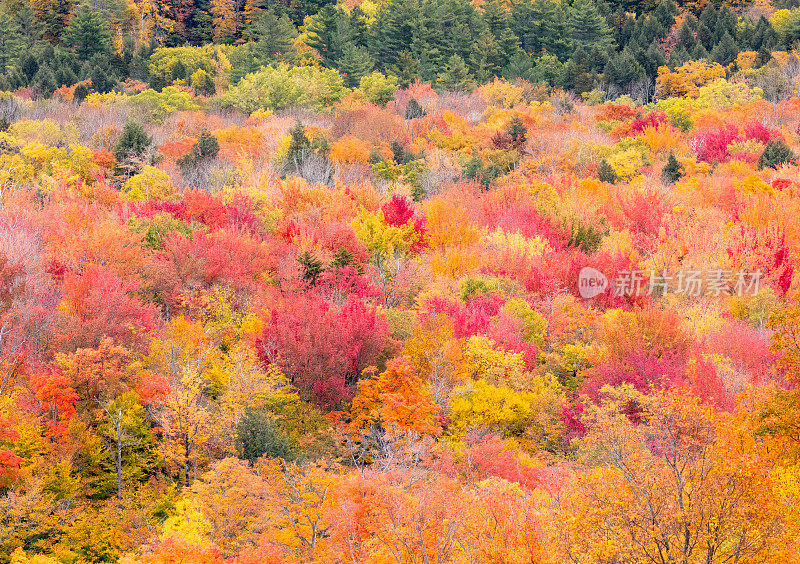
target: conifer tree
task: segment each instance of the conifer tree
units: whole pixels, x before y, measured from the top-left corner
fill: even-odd
[[[571,36],[576,47],[583,47],[589,49],[594,46],[603,49],[610,49],[613,44],[613,38],[609,25],[592,0],[575,0],[569,11],[569,24]]]
[[[101,19],[99,15],[92,11],[88,4],[84,4],[78,9],[70,20],[65,39],[67,44],[73,47],[79,60],[84,61],[91,59],[96,54],[111,53],[112,39],[106,23]]]

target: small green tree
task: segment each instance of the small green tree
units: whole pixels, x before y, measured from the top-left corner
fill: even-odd
[[[674,152],[670,152],[668,160],[661,173],[661,179],[663,183],[669,185],[675,182],[685,175],[685,171],[683,165],[680,164],[674,154]]]
[[[405,111],[405,119],[414,119],[423,117],[427,114],[425,111],[416,99],[412,97],[408,101]]]
[[[215,158],[219,152],[219,143],[215,136],[203,129],[198,139],[193,145],[189,153],[178,160],[178,164],[181,168],[183,173],[199,165],[204,162]]]
[[[459,54],[454,54],[449,59],[445,69],[438,77],[438,81],[441,86],[447,90],[459,92],[471,91],[475,87],[475,83],[463,58]]]
[[[318,259],[308,251],[306,251],[297,257],[297,259],[303,270],[303,279],[309,287],[315,286],[319,277],[324,271],[324,265],[322,261]]]
[[[239,458],[253,463],[262,456],[276,457],[286,459],[290,458],[292,454],[291,441],[271,417],[271,413],[265,409],[259,409],[247,408],[237,426],[235,442]]]
[[[119,166],[124,169],[131,175],[140,169],[152,143],[152,139],[147,133],[140,123],[132,121],[128,121],[125,125],[119,140],[113,151],[114,156]]]
[[[602,159],[599,164],[597,172],[598,178],[601,182],[615,183],[619,181],[618,176],[615,170],[606,160],[607,159]]]
[[[758,168],[761,169],[766,167],[775,168],[781,165],[794,162],[795,156],[792,150],[783,139],[778,138],[768,142],[758,161]]]

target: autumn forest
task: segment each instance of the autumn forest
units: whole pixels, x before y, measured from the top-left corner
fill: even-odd
[[[800,564],[800,2],[796,0],[148,0],[0,0],[0,564],[385,564]]]

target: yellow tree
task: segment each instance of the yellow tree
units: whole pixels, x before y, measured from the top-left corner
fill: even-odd
[[[751,433],[731,416],[716,413],[693,398],[676,392],[668,392],[661,396],[644,397],[630,389],[604,389],[612,398],[590,416],[592,430],[583,442],[581,451],[588,468],[575,474],[563,495],[553,534],[558,536],[561,555],[567,561],[577,563],[658,563],[713,564],[735,562],[743,564],[780,561],[781,555],[777,543],[781,530],[781,509],[773,492],[766,467],[757,455]],[[623,412],[632,400],[643,407],[637,425]]]
[[[157,415],[163,434],[162,448],[165,459],[172,468],[178,470],[185,484],[189,483],[190,477],[197,478],[199,465],[204,455],[201,450],[209,438],[211,421],[206,392],[210,384],[209,373],[213,364],[220,360],[220,352],[208,338],[207,333],[201,324],[180,317],[171,321],[160,338],[153,340],[150,354],[144,361],[149,369],[166,377],[169,383],[169,392]]]

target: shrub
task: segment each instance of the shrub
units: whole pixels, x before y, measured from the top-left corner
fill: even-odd
[[[247,75],[221,98],[220,103],[226,107],[233,107],[251,113],[259,109],[278,110],[294,106],[310,106],[318,109],[322,109],[342,100],[347,93],[342,76],[335,70],[308,66],[296,67],[281,64],[276,66],[265,67],[258,71]]]
[[[357,94],[364,99],[378,106],[384,106],[393,98],[398,86],[397,79],[393,76],[386,76],[376,71],[361,78]]]
[[[218,155],[220,147],[217,138],[204,129],[197,142],[195,142],[188,154],[178,160],[178,164],[184,172],[192,168],[197,166],[203,162],[214,158]]]
[[[275,457],[285,459],[289,458],[292,452],[290,439],[277,424],[269,410],[263,409],[254,409],[248,407],[237,426],[236,433],[236,445],[238,457],[243,460],[247,460],[252,463],[262,456]]]
[[[192,100],[192,96],[188,93],[184,92],[173,86],[163,88],[160,93],[152,89],[148,89],[138,94],[129,97],[129,102],[134,105],[141,107],[146,113],[151,120],[158,122],[163,121],[164,118],[174,111],[180,111],[197,110],[201,107]]]
[[[194,75],[197,70],[202,70],[209,74],[213,72],[214,63],[213,54],[210,47],[194,47],[187,46],[183,47],[157,48],[150,57],[149,71],[154,84],[167,86],[177,78],[182,79]],[[178,73],[176,77],[176,67],[179,63]]]
[[[196,94],[210,96],[216,93],[216,87],[213,79],[209,73],[202,69],[199,69],[191,75],[191,85]]]
[[[141,173],[135,175],[126,181],[123,188],[127,198],[132,201],[163,200],[169,200],[175,195],[175,191],[169,175],[165,172],[152,166],[145,166]]]
[[[152,143],[152,138],[148,136],[142,125],[136,122],[130,121],[124,125],[123,131],[117,144],[114,149],[113,153],[115,160],[123,166],[127,166],[132,165],[137,168],[136,162],[144,158]]]
[[[416,99],[412,97],[408,100],[405,111],[404,115],[405,119],[415,119],[423,117],[426,115],[425,111]]]
[[[619,179],[617,174],[614,168],[610,165],[606,159],[602,159],[599,164],[597,172],[598,178],[601,182],[616,183]]]
[[[775,168],[784,164],[794,163],[795,156],[792,150],[783,139],[778,138],[770,141],[766,146],[758,161],[759,170],[766,167]]]
[[[661,179],[664,184],[672,184],[685,175],[685,171],[683,165],[680,164],[672,151],[670,153],[668,160],[661,173]]]

